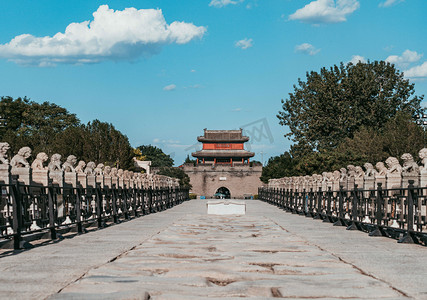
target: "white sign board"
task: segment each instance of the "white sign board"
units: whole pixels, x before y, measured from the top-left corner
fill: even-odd
[[[208,201],[207,204],[207,212],[208,214],[219,215],[245,215],[246,211],[246,204],[244,201],[230,200],[219,200],[217,201]]]
[[[225,177],[220,177],[219,180],[221,181],[225,181],[228,179]]]

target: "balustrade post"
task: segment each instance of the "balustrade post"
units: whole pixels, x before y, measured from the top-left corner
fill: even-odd
[[[358,196],[358,188],[357,190],[358,185],[356,184],[354,184],[354,188],[352,192],[353,193],[352,202],[351,200],[352,205],[351,209],[351,213],[350,217],[351,223],[347,228],[347,230],[359,230],[359,228],[357,224],[358,210],[358,205],[359,201]]]
[[[414,180],[409,180],[409,183],[407,197],[407,212],[406,216],[407,230],[403,237],[398,240],[398,243],[407,243],[411,244],[415,242],[412,236],[414,231],[414,199],[416,198],[415,193],[414,184]],[[404,214],[404,210],[400,213]]]
[[[100,228],[104,227],[103,221],[102,218],[102,210],[103,212],[102,205],[102,195],[100,185],[98,182],[96,185],[95,192],[96,210],[97,220],[98,228]]]
[[[16,251],[17,250],[21,249],[22,235],[22,195],[20,192],[19,183],[17,179],[14,184],[15,185],[11,186],[12,196],[12,211],[13,221],[12,225],[13,233],[13,247]]]
[[[49,181],[48,190],[48,202],[49,220],[50,234],[50,238],[53,240],[57,239],[56,228],[56,224],[55,226],[56,221],[55,208],[54,204],[55,200],[55,195],[54,188],[51,181]]]
[[[332,222],[331,207],[331,198],[332,194],[331,187],[328,187],[327,196],[326,202],[325,217],[323,220],[325,222]]]
[[[338,220],[332,225],[337,226],[347,226],[344,220],[345,216],[344,209],[344,190],[342,185],[341,184],[339,188],[338,199],[338,212],[337,214]]]
[[[380,181],[377,185],[376,197],[375,202],[376,211],[375,212],[375,218],[376,222],[375,229],[369,233],[369,236],[386,236],[386,235],[382,229],[383,211],[383,197],[382,184]]]
[[[318,219],[322,220],[322,215],[321,217],[322,209],[322,189],[323,188],[319,187],[317,193],[317,207],[316,216],[315,214],[314,219]]]
[[[76,223],[77,233],[83,233],[82,221],[81,210],[81,194],[80,187],[76,187],[72,189],[75,190],[76,204],[75,202],[76,208]]]

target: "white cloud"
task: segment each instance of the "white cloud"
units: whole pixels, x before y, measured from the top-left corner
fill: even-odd
[[[231,110],[234,112],[238,112],[242,111],[242,108],[236,108]]]
[[[199,84],[196,84],[192,85],[184,87],[184,89],[198,89],[203,88],[203,86]]]
[[[240,48],[244,50],[245,50],[253,46],[253,39],[249,39],[245,38],[245,39],[237,41],[235,44],[235,46]]]
[[[30,34],[23,34],[15,37],[8,43],[0,45],[0,57],[22,64],[32,64],[42,66],[60,63],[95,63],[107,60],[133,60],[141,56],[148,56],[158,53],[163,45],[174,43],[179,44],[185,44],[196,38],[201,38],[206,31],[205,27],[178,21],[167,24],[160,9],[145,9],[127,8],[121,11],[109,9],[108,5],[101,5],[93,15],[93,20],[69,24],[64,33],[60,32],[53,36],[37,37]]]
[[[325,23],[335,23],[347,21],[346,17],[358,9],[360,5],[358,0],[354,0],[316,0],[311,2],[288,17],[291,20],[299,20],[303,22],[316,24]]]
[[[366,58],[362,56],[358,55],[353,55],[351,60],[348,62],[351,63],[354,65],[355,65],[360,62],[365,63],[367,62]]]
[[[189,72],[194,73],[197,71],[194,69],[193,69]]]
[[[423,55],[424,54],[420,54],[415,51],[410,51],[412,50],[406,49],[401,56],[393,55],[387,57],[385,61],[395,64],[402,67],[407,67],[412,63],[419,61]]]
[[[231,4],[234,5],[242,2],[245,0],[239,0],[235,1],[231,0],[212,0],[209,5],[209,6],[213,6],[219,8],[224,7]]]
[[[297,45],[295,48],[295,52],[300,53],[311,55],[311,56],[316,54],[321,50],[314,47],[314,46],[308,43],[304,43],[300,45]]]
[[[171,84],[166,86],[162,89],[165,91],[171,91],[175,90],[177,86],[175,84]]]
[[[380,3],[379,6],[380,7],[389,7],[393,5],[397,4],[404,1],[405,0],[387,0],[385,1]]]
[[[427,76],[427,61],[421,65],[413,67],[405,71],[404,72],[405,77],[412,78],[426,78]]]

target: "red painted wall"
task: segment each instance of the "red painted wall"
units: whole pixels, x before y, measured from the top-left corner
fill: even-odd
[[[244,148],[244,147],[243,143],[203,143],[203,149],[206,150],[243,150]]]

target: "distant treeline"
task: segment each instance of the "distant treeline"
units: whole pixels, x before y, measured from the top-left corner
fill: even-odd
[[[40,104],[25,98],[1,97],[0,106],[0,115],[6,122],[5,126],[0,127],[0,141],[9,143],[11,147],[11,154],[16,154],[21,147],[28,146],[33,150],[33,158],[40,152],[45,152],[50,156],[55,153],[59,153],[64,157],[73,154],[80,160],[102,163],[124,169],[133,169],[132,159],[134,155],[134,151],[129,142],[128,138],[118,130],[110,123],[94,120],[86,124],[82,124],[75,114],[71,114],[68,110],[53,103],[45,102]]]

